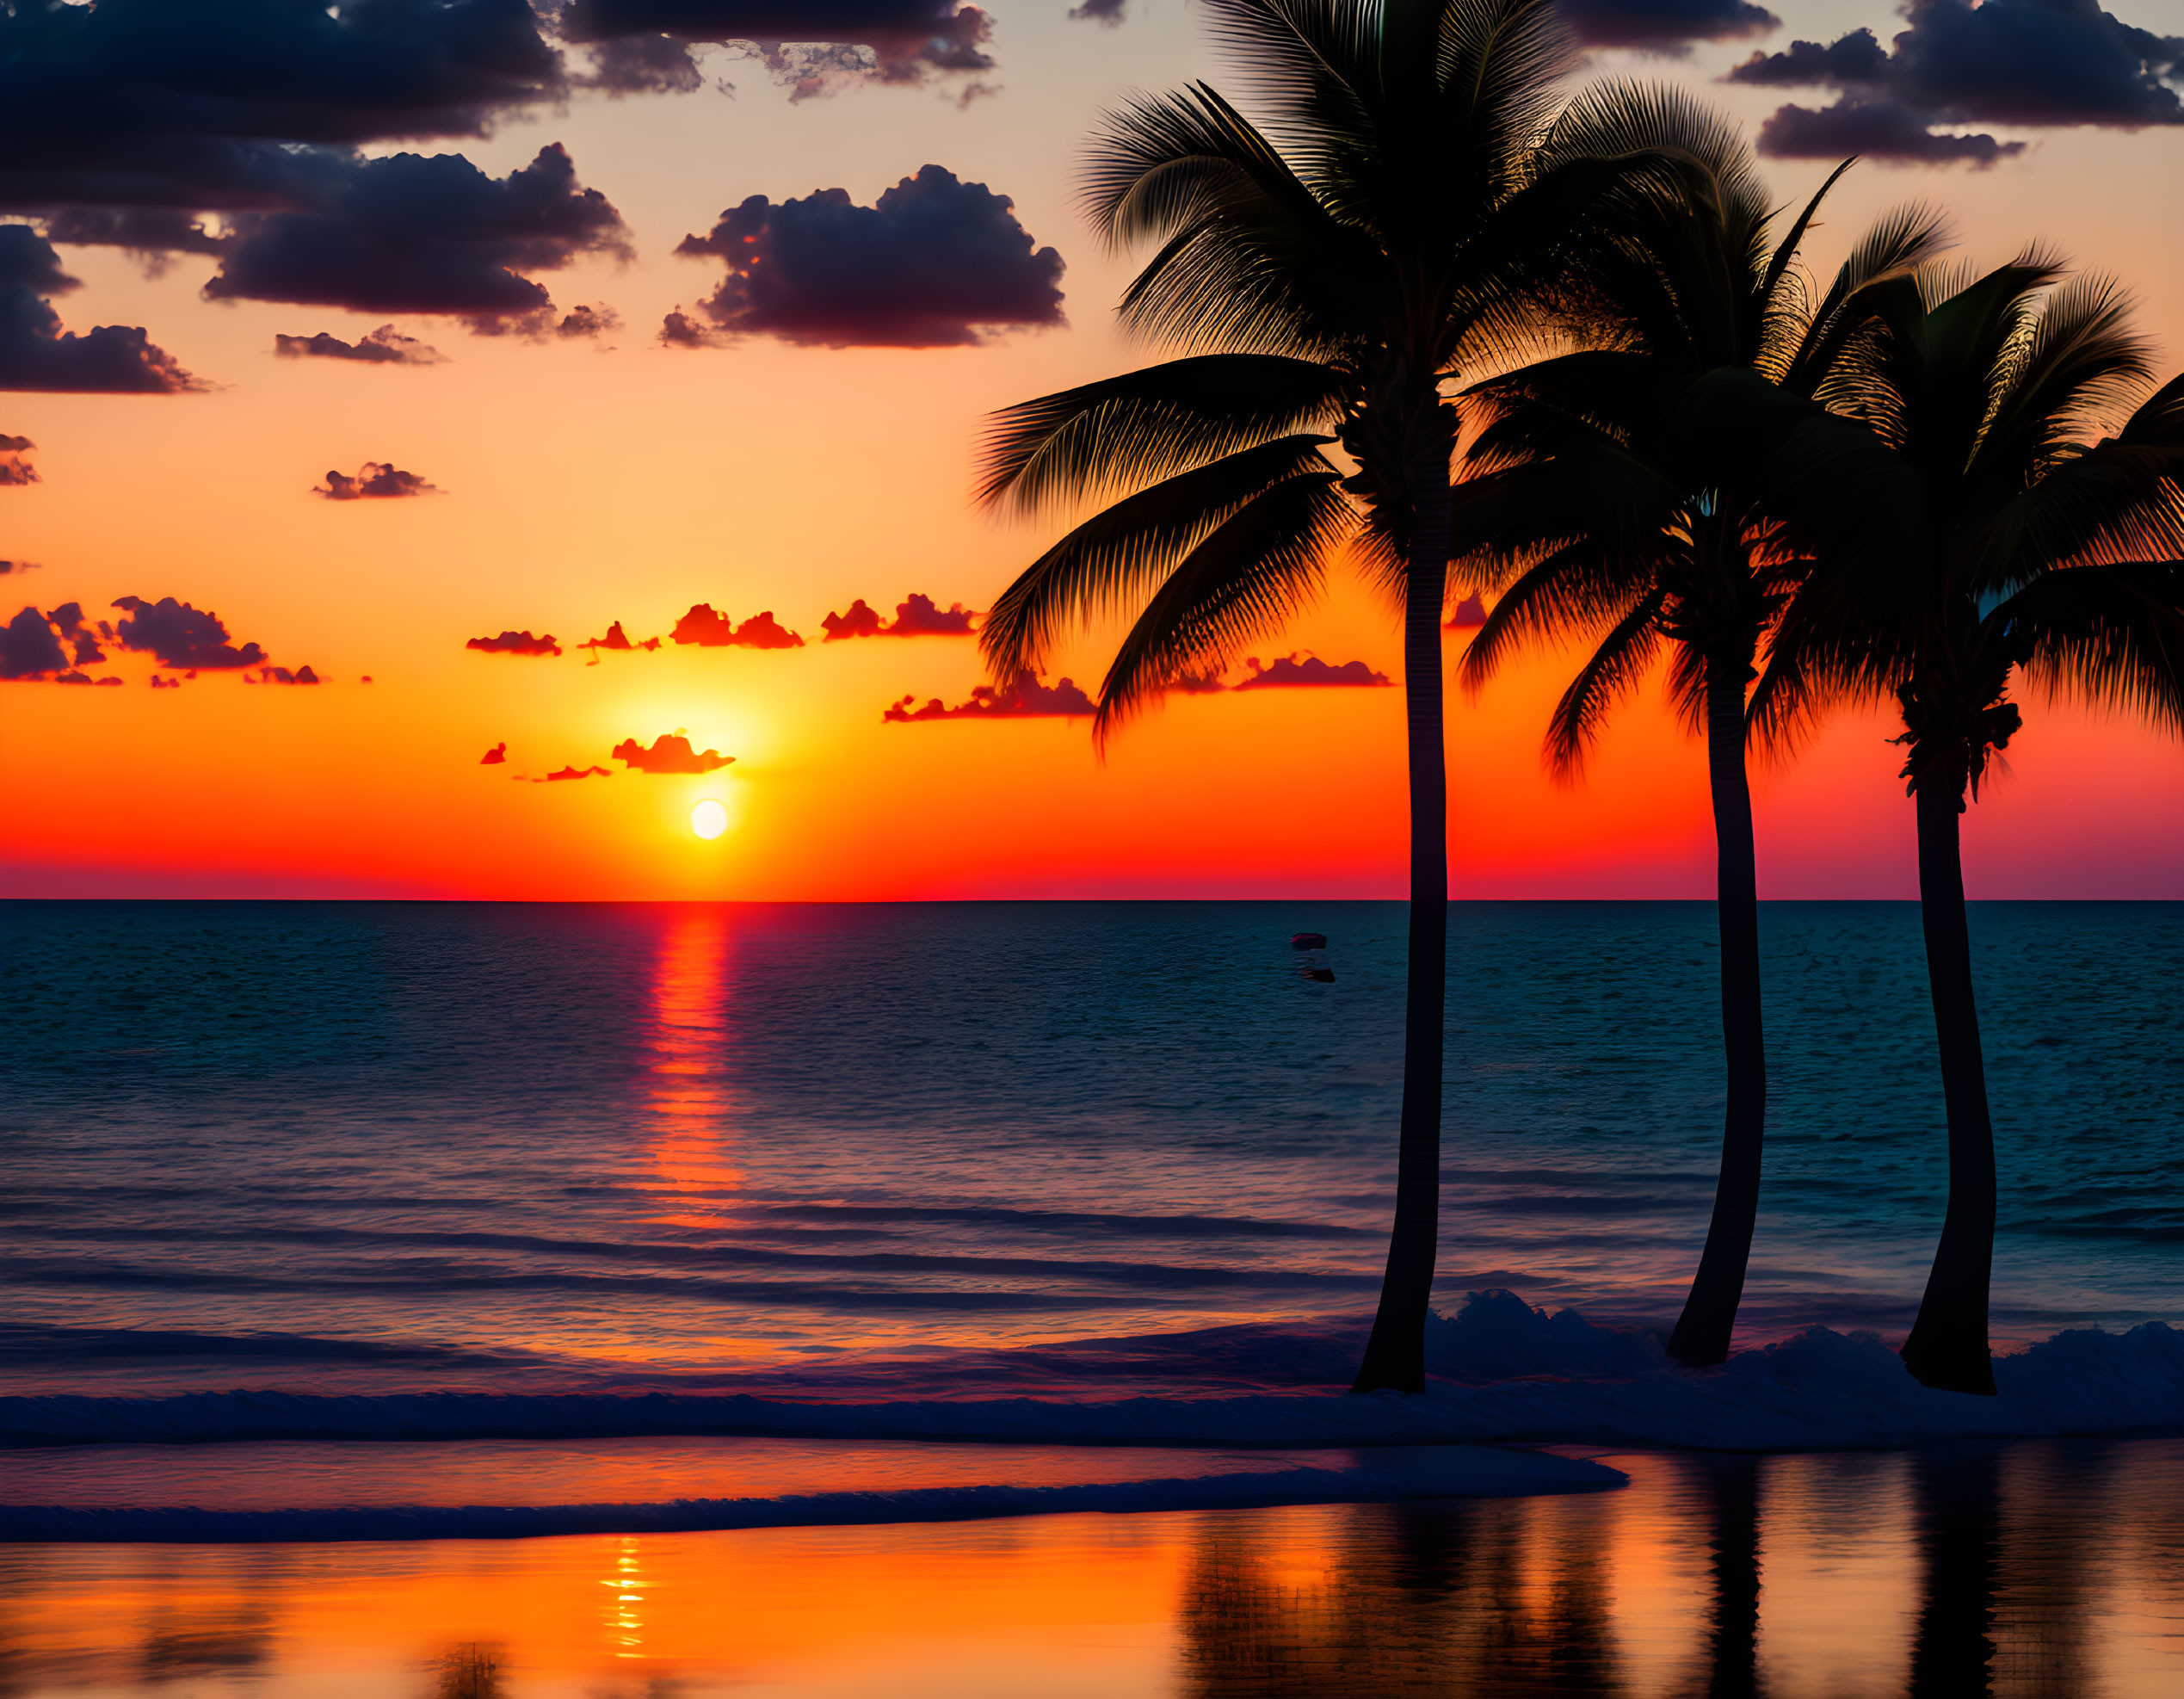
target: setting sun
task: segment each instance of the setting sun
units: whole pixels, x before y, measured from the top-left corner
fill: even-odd
[[[717,800],[709,798],[701,800],[693,807],[690,818],[692,830],[699,837],[707,840],[716,839],[725,833],[728,825],[727,812],[723,803]]]

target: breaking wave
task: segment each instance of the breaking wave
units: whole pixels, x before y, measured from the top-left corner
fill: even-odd
[[[1672,1365],[1650,1331],[1593,1325],[1570,1310],[1550,1316],[1504,1290],[1474,1294],[1454,1318],[1435,1319],[1428,1341],[1433,1380],[1424,1395],[1351,1397],[1325,1391],[1183,1397],[981,1397],[965,1387],[955,1396],[843,1399],[873,1387],[869,1373],[830,1396],[817,1375],[781,1395],[670,1392],[533,1393],[435,1391],[355,1396],[244,1390],[152,1397],[0,1397],[0,1448],[136,1443],[293,1440],[433,1441],[715,1435],[1126,1445],[1314,1447],[1538,1443],[1780,1450],[1902,1446],[1947,1437],[2184,1433],[2184,1332],[2153,1321],[2119,1333],[2072,1330],[1996,1361],[1997,1398],[1979,1398],[1921,1387],[1876,1335],[1813,1328],[1699,1372]],[[1326,1351],[1325,1338],[1255,1332],[1248,1357]],[[1228,1372],[1239,1369],[1234,1329],[1215,1331]],[[1169,1351],[1186,1354],[1194,1335],[1164,1336]]]

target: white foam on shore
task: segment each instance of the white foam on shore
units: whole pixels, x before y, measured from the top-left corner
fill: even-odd
[[[588,1533],[645,1533],[959,1521],[1073,1512],[1129,1513],[1529,1495],[1597,1491],[1621,1486],[1626,1477],[1601,1463],[1530,1451],[1454,1446],[1351,1469],[1308,1467],[1126,1482],[1044,1486],[965,1486],[650,1503],[513,1506],[386,1506],[234,1511],[188,1507],[0,1506],[0,1541],[258,1542],[509,1538]]]

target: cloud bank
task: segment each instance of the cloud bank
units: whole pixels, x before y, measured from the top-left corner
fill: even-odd
[[[1246,664],[1249,676],[1231,688],[1238,691],[1268,688],[1384,687],[1391,683],[1389,678],[1361,660],[1354,660],[1335,666],[1305,652],[1265,664],[1255,658],[1247,658]]]
[[[870,636],[971,635],[976,615],[959,602],[941,610],[931,597],[914,591],[897,606],[895,620],[889,623],[861,598],[857,598],[844,613],[829,613],[823,621],[824,643]]]
[[[2029,127],[2091,126],[2126,129],[2184,124],[2184,102],[2174,84],[2184,78],[2184,36],[2162,36],[2124,22],[2090,0],[1909,0],[1903,11],[1909,25],[1885,50],[1871,29],[1855,29],[1827,44],[1797,40],[1786,51],[1754,55],[1729,73],[1729,81],[1750,86],[1833,88],[1839,98],[1824,109],[1786,104],[1761,126],[1759,149],[1777,157],[1835,158],[1854,151],[1897,163],[1990,164],[2024,148],[1987,134],[1941,133],[1935,127],[1990,123]]]
[[[497,636],[472,638],[466,642],[466,649],[488,653],[524,656],[559,656],[563,652],[551,633],[534,637],[528,630],[504,630]]]
[[[804,639],[779,624],[770,609],[760,612],[737,626],[731,618],[718,614],[708,602],[694,605],[676,624],[670,635],[674,643],[708,647],[738,646],[770,650],[804,647]]]
[[[908,695],[883,710],[883,723],[907,723],[962,718],[985,719],[1040,717],[1076,717],[1093,714],[1096,706],[1068,677],[1052,687],[1042,685],[1033,672],[1021,670],[1005,684],[976,686],[969,700],[951,707],[936,697],[916,707],[914,695]]]
[[[610,751],[611,757],[623,761],[628,769],[652,775],[682,775],[710,773],[733,763],[735,757],[720,755],[717,750],[695,751],[686,736],[677,733],[659,735],[649,750],[633,738],[623,740]]]

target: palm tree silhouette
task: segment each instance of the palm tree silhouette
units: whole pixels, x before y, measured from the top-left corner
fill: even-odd
[[[996,677],[1038,664],[1068,624],[1108,612],[1135,614],[1100,691],[1095,732],[1102,738],[1185,672],[1227,662],[1243,642],[1275,631],[1321,587],[1326,561],[1346,547],[1404,609],[1410,869],[1405,1043],[1396,1210],[1382,1299],[1355,1387],[1423,1390],[1423,1332],[1436,1253],[1447,893],[1441,618],[1448,582],[1455,416],[1444,384],[1521,333],[1525,298],[1570,254],[1602,170],[1591,161],[1543,174],[1536,148],[1572,55],[1547,0],[1206,0],[1214,30],[1267,122],[1261,129],[1209,84],[1136,97],[1108,116],[1091,150],[1085,197],[1095,231],[1113,244],[1159,244],[1120,306],[1127,328],[1181,347],[1183,357],[1004,410],[984,445],[982,500],[1034,513],[1054,503],[1120,497],[1047,549],[997,600],[980,638]],[[1337,442],[1355,466],[1348,475],[1324,452]]]
[[[1942,240],[1937,219],[1916,209],[1891,215],[1870,230],[1817,299],[1797,267],[1798,250],[1841,166],[1771,245],[1775,215],[1748,145],[1730,121],[1679,92],[1608,83],[1579,96],[1558,127],[1557,145],[1609,158],[1650,149],[1669,164],[1609,196],[1600,240],[1575,280],[1579,322],[1607,346],[1559,356],[1490,381],[1475,391],[1498,411],[1466,456],[1483,473],[1503,476],[1521,516],[1500,534],[1488,559],[1523,564],[1465,652],[1461,677],[1476,692],[1521,644],[1588,633],[1597,644],[1551,716],[1545,755],[1559,777],[1575,777],[1612,709],[1669,646],[1670,693],[1687,723],[1705,732],[1716,840],[1721,1010],[1727,1080],[1721,1166],[1706,1246],[1668,1350],[1693,1367],[1726,1358],[1747,1271],[1759,1195],[1767,1095],[1754,837],[1746,758],[1747,698],[1761,642],[1815,546],[1815,520],[1855,518],[1839,501],[1881,448],[1811,398],[1860,319],[1866,290],[1925,259]]]
[[[1945,1222],[1921,1308],[1901,1356],[1919,1381],[1948,1391],[1994,1393],[1987,1321],[1997,1182],[1969,950],[1959,842],[1959,819],[1994,757],[2021,726],[2008,694],[2013,671],[2048,698],[2073,695],[2184,732],[2184,375],[2147,396],[2115,435],[2087,443],[2084,434],[2150,388],[2149,349],[2131,330],[2125,296],[2105,278],[2068,281],[2056,259],[2030,252],[1971,281],[1928,268],[1870,291],[1871,316],[1823,388],[1893,447],[1903,476],[1864,493],[1904,543],[1899,550],[1823,559],[1785,609],[1752,709],[1763,734],[1788,737],[1828,701],[1895,697],[1902,711],[1909,791],[1915,800],[1922,911],[1948,1128],[1949,1193]]]

